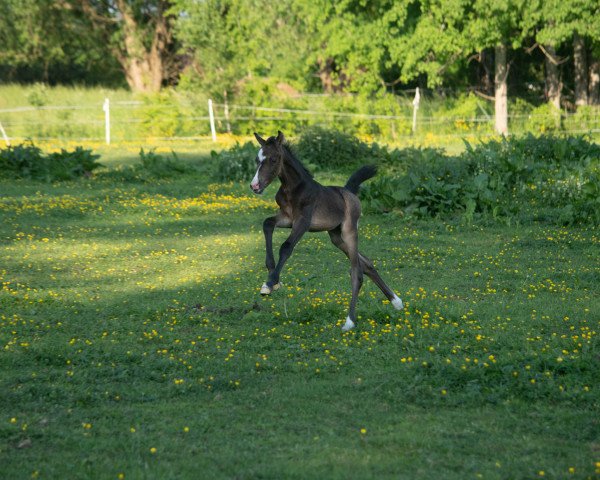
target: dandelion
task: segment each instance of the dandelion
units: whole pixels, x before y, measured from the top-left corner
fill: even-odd
[[[154,455],[155,454],[157,453],[157,449],[155,447],[151,447],[150,449],[150,453]]]

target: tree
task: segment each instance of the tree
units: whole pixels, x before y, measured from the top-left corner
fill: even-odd
[[[591,105],[600,105],[600,40],[594,43],[590,53],[589,72],[589,77],[588,88],[589,92],[588,99]]]
[[[140,92],[154,92],[159,91],[164,82],[177,76],[179,72],[178,58],[176,54],[176,46],[173,36],[174,15],[170,12],[171,0],[69,0],[79,13],[87,20],[95,32],[101,37],[121,66],[128,84],[132,90]]]
[[[523,28],[522,19],[524,0],[475,0],[469,14],[469,23],[465,33],[475,51],[479,51],[489,48],[494,48],[495,70],[494,80],[495,98],[495,129],[499,134],[508,134],[508,77],[510,70],[509,54],[511,50],[520,48],[528,32]]]
[[[97,83],[94,77],[101,72],[105,83],[113,83],[115,78],[115,67],[105,46],[77,17],[69,6],[58,0],[3,0],[0,4],[0,70],[5,78],[24,81],[65,82],[81,80],[92,83]]]
[[[597,67],[592,55],[588,63],[588,49],[586,44],[596,45],[600,38],[600,4],[585,0],[552,0],[542,1],[538,0],[529,4],[528,14],[537,24],[536,40],[542,45],[547,45],[556,48],[569,42],[572,44],[575,100],[575,105],[584,105],[589,102],[588,97],[594,98],[594,87],[590,86],[588,92],[588,79],[594,82],[594,72]]]
[[[174,0],[175,8],[180,12],[176,27],[176,33],[186,51],[190,52],[193,59],[186,73],[186,82],[200,85],[208,92],[219,97],[225,91],[238,89],[258,78],[272,78],[292,81],[304,88],[307,84],[308,69],[304,60],[308,38],[305,31],[302,16],[298,14],[293,0],[275,2],[264,0],[208,0],[200,2],[193,0]]]
[[[394,18],[397,13],[402,10],[402,5],[397,5],[391,0],[375,0],[367,2],[357,1],[332,2],[325,0],[311,2],[303,2],[302,13],[310,30],[311,42],[310,54],[308,60],[320,79],[323,90],[329,93],[342,90],[355,92],[372,93],[385,89],[385,84],[397,76],[397,66],[390,57],[390,40],[397,38],[399,18]]]

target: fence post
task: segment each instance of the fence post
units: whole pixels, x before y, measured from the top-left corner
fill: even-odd
[[[105,113],[105,136],[106,144],[109,145],[111,140],[110,137],[110,106],[109,99],[105,98],[103,106],[103,110]]]
[[[1,121],[0,124],[0,132],[1,132],[5,142],[8,147],[10,147],[10,141],[3,127]]]
[[[213,142],[217,141],[215,125],[213,107],[213,103],[211,99],[209,99],[208,102],[209,115],[211,132]]]
[[[413,114],[412,129],[413,135],[416,131],[417,123],[417,111],[419,107],[420,99],[420,94],[419,89],[417,86],[414,99],[412,103],[413,103]]]
[[[224,90],[224,111],[225,119],[226,123],[227,133],[231,134],[231,126],[230,122],[229,111],[227,95],[227,90]]]

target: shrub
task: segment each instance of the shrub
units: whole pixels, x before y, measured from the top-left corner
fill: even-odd
[[[96,162],[100,155],[93,154],[91,150],[77,147],[72,152],[61,148],[61,151],[46,155],[37,147],[31,143],[12,146],[0,151],[0,175],[6,178],[20,178],[50,181],[63,180],[69,180],[88,175],[102,165]]]
[[[533,133],[541,133],[541,134],[558,131],[561,126],[561,112],[550,103],[546,103],[539,106],[532,110],[528,117],[526,125],[527,130]]]
[[[389,159],[390,152],[376,143],[368,144],[351,135],[336,130],[326,129],[319,127],[309,127],[303,131],[296,143],[294,149],[301,161],[308,167],[319,169],[336,169],[349,170],[366,163],[376,164]]]
[[[10,146],[0,151],[0,175],[6,178],[33,178],[43,161],[43,152],[37,147],[32,144],[20,144],[22,145]]]
[[[256,167],[254,162],[258,149],[256,145],[251,142],[247,142],[243,145],[237,144],[228,150],[224,150],[220,152],[211,151],[211,160],[215,166],[214,175],[215,179],[222,182],[235,181],[240,181],[251,178]]]
[[[52,180],[70,180],[84,176],[89,176],[93,171],[102,166],[95,161],[101,156],[93,154],[92,150],[78,146],[72,151],[68,151],[63,149],[59,152],[52,153],[47,156],[48,167],[46,175]]]
[[[477,128],[479,124],[473,120],[480,115],[487,114],[480,100],[474,94],[470,93],[467,95],[461,95],[454,99],[447,99],[442,108],[437,114],[442,118],[452,120],[451,124],[454,129],[460,131],[466,131]]]
[[[401,209],[406,213],[418,216],[436,216],[460,214],[470,222],[477,216],[503,217],[509,219],[513,217],[538,216],[559,223],[589,222],[600,223],[600,147],[580,137],[563,138],[548,136],[529,136],[493,141],[474,147],[467,143],[465,152],[457,157],[447,157],[433,154],[424,161],[407,163],[406,172],[383,175],[363,187],[366,209],[378,211]]]
[[[171,91],[167,90],[160,93],[152,95],[148,95],[144,97],[144,107],[141,112],[140,133],[145,136],[168,137],[173,137],[181,133],[182,127],[182,119],[180,103],[176,101]]]
[[[153,149],[147,152],[142,148],[139,153],[140,159],[140,163],[133,167],[138,173],[156,178],[170,178],[182,174],[194,172],[195,168],[190,164],[181,161],[173,150],[170,156],[165,156],[156,153]]]

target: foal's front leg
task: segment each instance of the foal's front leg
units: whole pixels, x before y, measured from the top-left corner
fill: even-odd
[[[291,227],[291,221],[280,212],[276,216],[268,217],[263,223],[263,232],[265,237],[266,255],[266,267],[270,275],[276,267],[273,252],[272,240],[274,229],[278,227],[288,228]],[[278,289],[280,285],[277,283],[270,289],[265,282],[262,287],[260,293],[264,295],[270,294],[272,290]]]
[[[261,289],[261,295],[270,294],[273,290],[278,288],[279,282],[279,277],[282,269],[289,257],[290,257],[295,246],[310,227],[310,218],[305,217],[301,217],[292,224],[292,231],[289,237],[282,244],[279,251],[279,259],[277,264],[274,269],[269,271],[269,275],[268,280]]]

